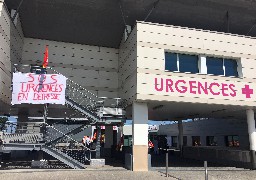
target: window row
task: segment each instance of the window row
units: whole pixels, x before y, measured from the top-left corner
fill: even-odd
[[[239,141],[239,136],[235,135],[224,136],[225,144],[228,147],[238,147],[240,146]],[[217,137],[215,136],[206,136],[206,146],[216,146],[218,145],[217,141]],[[201,143],[200,136],[192,136],[192,146],[201,146]],[[176,136],[172,136],[171,139],[172,145],[170,146],[174,147],[178,147],[178,137]],[[183,145],[185,146],[189,145],[187,143],[187,136],[183,136]]]
[[[236,60],[235,59],[231,59],[212,57],[206,57],[206,67],[201,67],[204,66],[204,63],[199,63],[201,57],[197,55],[180,54],[176,53],[166,52],[165,55],[165,70],[170,71],[186,72],[195,73],[201,73],[200,69],[204,68],[207,69],[207,74],[220,75],[238,77],[238,65]]]

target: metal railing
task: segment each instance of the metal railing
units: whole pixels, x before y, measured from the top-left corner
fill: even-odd
[[[54,151],[58,151],[59,153],[63,153],[79,162],[84,164],[86,161],[90,161],[90,160],[87,156],[86,158],[86,153],[89,152],[90,154],[90,149],[88,148],[83,144],[74,139],[68,135],[57,129],[57,128],[46,123],[46,137],[47,137],[45,145],[50,148],[54,150]]]
[[[16,134],[4,134],[3,137],[3,142],[4,144],[15,143],[20,143],[31,144],[35,144],[43,141],[44,140],[43,138],[43,134],[41,133],[26,134],[22,134],[16,133],[18,134],[14,133]]]

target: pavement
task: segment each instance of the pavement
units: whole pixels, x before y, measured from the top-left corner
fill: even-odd
[[[165,172],[163,168],[153,170],[146,172],[135,172],[126,170],[122,168],[105,168],[101,169],[87,169],[83,170],[61,169],[20,169],[4,170],[0,170],[0,179],[3,180],[66,180],[79,180],[83,179],[96,180],[139,180],[146,179],[159,180],[163,179],[174,180],[205,180],[205,175],[203,169],[173,169],[169,170],[168,177],[169,178],[165,177]],[[241,169],[226,169],[221,167],[219,169],[215,167],[214,169],[209,169],[208,174],[209,174],[208,179],[211,180],[256,180],[256,171],[247,170]]]
[[[61,166],[56,166],[55,165],[56,169],[32,169],[26,164],[19,163],[20,167],[14,164],[5,169],[0,170],[0,180],[69,180],[78,180],[83,179],[94,180],[145,180],[143,179],[152,180],[159,180],[163,179],[174,180],[205,180],[205,173],[202,161],[198,161],[189,159],[184,159],[177,156],[170,155],[169,159],[168,176],[166,178],[165,159],[165,154],[161,155],[152,155],[152,166],[148,172],[136,172],[130,171],[122,167],[122,163],[116,160],[108,160],[106,165],[103,167],[98,167],[86,166],[87,168],[82,170],[64,169],[57,169]],[[251,170],[240,168],[221,166],[223,165],[217,164],[209,163],[208,172],[208,180],[256,180],[256,170]]]

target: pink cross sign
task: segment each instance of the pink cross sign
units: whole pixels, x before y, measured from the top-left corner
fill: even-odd
[[[253,89],[251,89],[249,85],[245,85],[244,89],[243,87],[242,90],[242,94],[245,94],[246,96],[246,98],[251,98],[251,95],[253,95]]]

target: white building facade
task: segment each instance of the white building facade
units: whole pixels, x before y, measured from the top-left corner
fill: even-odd
[[[100,97],[114,98],[119,97],[126,100],[128,118],[133,118],[133,171],[148,171],[148,120],[179,120],[197,117],[207,117],[233,119],[241,119],[247,122],[250,142],[250,150],[256,151],[255,126],[254,113],[256,102],[256,54],[255,50],[256,39],[249,37],[175,26],[137,21],[129,34],[128,38],[121,41],[119,48],[113,48],[32,38],[24,36],[18,19],[15,26],[5,6],[1,1],[1,39],[0,87],[1,113],[20,113],[17,109],[10,112],[10,104],[12,68],[12,64],[25,65],[41,64],[45,47],[47,44],[49,49],[49,65],[64,75]],[[37,113],[28,109],[28,113],[32,116]],[[58,110],[49,115],[59,116]]]

